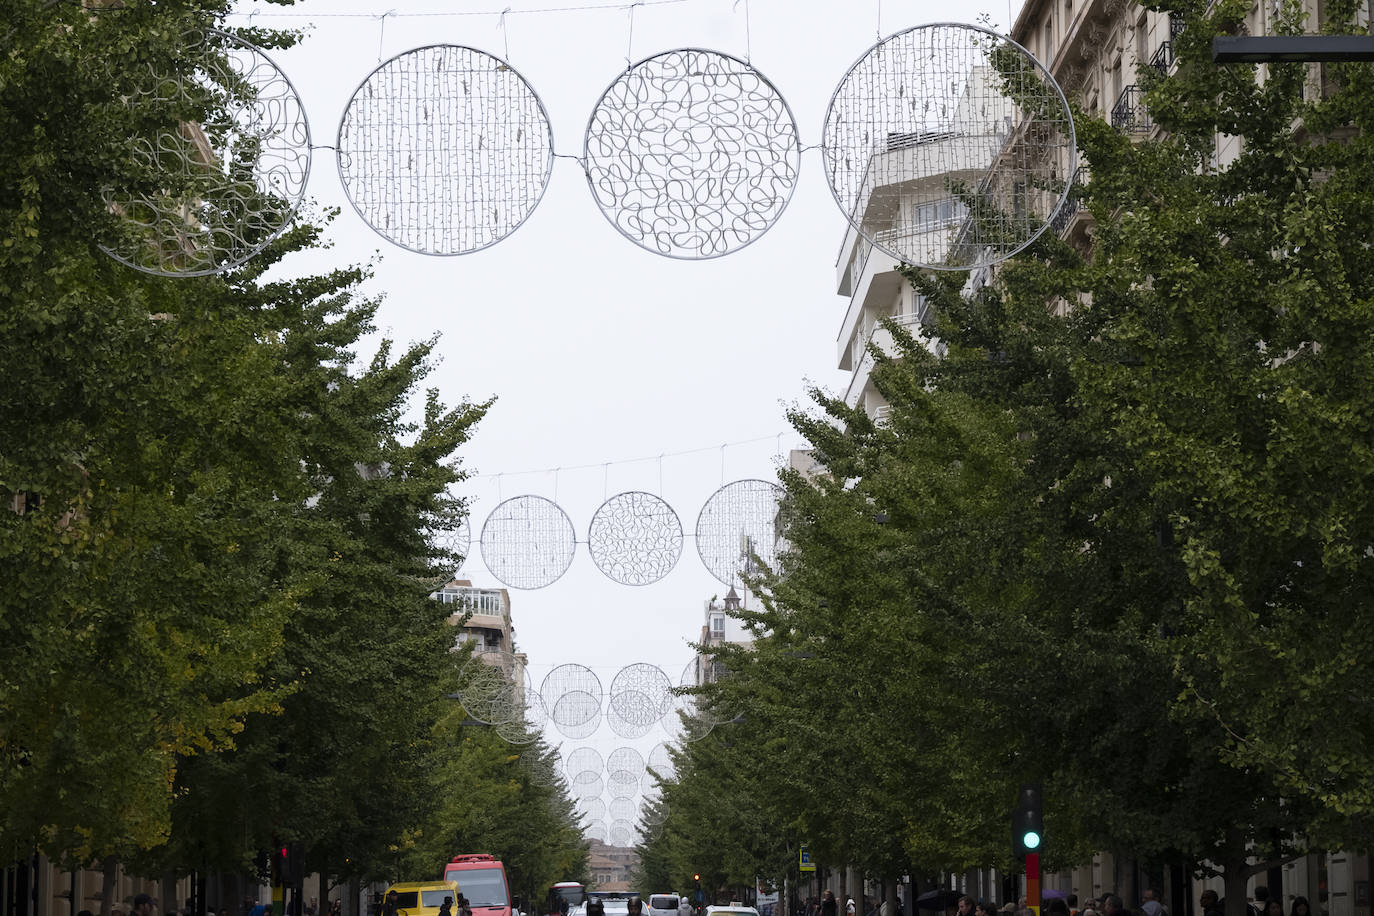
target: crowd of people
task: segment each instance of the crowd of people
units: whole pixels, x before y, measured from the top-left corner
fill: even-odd
[[[1080,901],[1077,895],[1051,891],[1046,893],[1040,908],[1040,916],[1170,916],[1157,891],[1150,888],[1144,891],[1138,906],[1128,907],[1120,895],[1108,894]],[[1036,916],[1025,897],[1000,904],[992,901],[981,901],[969,895],[955,897],[947,908],[942,907],[943,900],[936,900],[933,913],[944,909],[946,916]],[[1280,899],[1270,899],[1267,887],[1255,887],[1253,902],[1247,901],[1247,916],[1315,916],[1306,897],[1295,897],[1286,912]],[[843,916],[902,916],[903,910],[900,899],[895,907],[887,900],[871,900],[866,908],[859,907],[851,896],[845,902]],[[808,898],[796,916],[841,916],[839,904],[832,890],[825,890],[821,896]],[[1225,916],[1225,902],[1214,890],[1208,889],[1200,894],[1198,916]]]

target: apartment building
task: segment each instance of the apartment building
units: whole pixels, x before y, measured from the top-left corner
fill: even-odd
[[[898,259],[871,244],[871,238],[889,250],[915,253],[920,263],[940,263],[959,242],[960,231],[968,222],[968,207],[950,191],[951,181],[980,186],[1011,135],[1015,109],[1008,99],[992,88],[994,77],[989,67],[973,67],[946,122],[950,129],[902,130],[874,138],[863,166],[835,174],[838,181],[853,183],[855,210],[837,256],[837,294],[849,299],[837,338],[838,367],[851,373],[844,397],[846,405],[863,408],[871,417],[882,419],[887,405],[869,380],[873,359],[867,348],[871,342],[889,353],[892,346],[891,334],[878,323],[888,317],[920,339],[926,318],[926,301],[901,278]],[[932,174],[929,165],[938,162],[942,170]]]

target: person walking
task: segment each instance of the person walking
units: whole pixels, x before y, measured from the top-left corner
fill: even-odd
[[[839,916],[838,911],[838,905],[832,890],[826,889],[823,894],[820,906],[820,912],[819,916]]]

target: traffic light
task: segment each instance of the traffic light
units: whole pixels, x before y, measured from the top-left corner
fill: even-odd
[[[701,877],[699,873],[694,873],[693,878],[693,880],[699,882]]]
[[[1017,803],[1012,813],[1013,852],[1019,857],[1023,857],[1030,853],[1039,853],[1043,840],[1043,822],[1041,788],[1039,784],[1022,784],[1019,790]]]

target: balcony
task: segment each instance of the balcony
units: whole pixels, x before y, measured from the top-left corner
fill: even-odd
[[[1166,40],[1161,43],[1152,56],[1148,65],[1155,70],[1161,78],[1167,77],[1175,61],[1175,56],[1171,41]]]
[[[1111,123],[1114,128],[1130,133],[1144,133],[1150,131],[1154,126],[1144,103],[1144,91],[1137,86],[1133,85],[1125,87],[1111,111]]]

